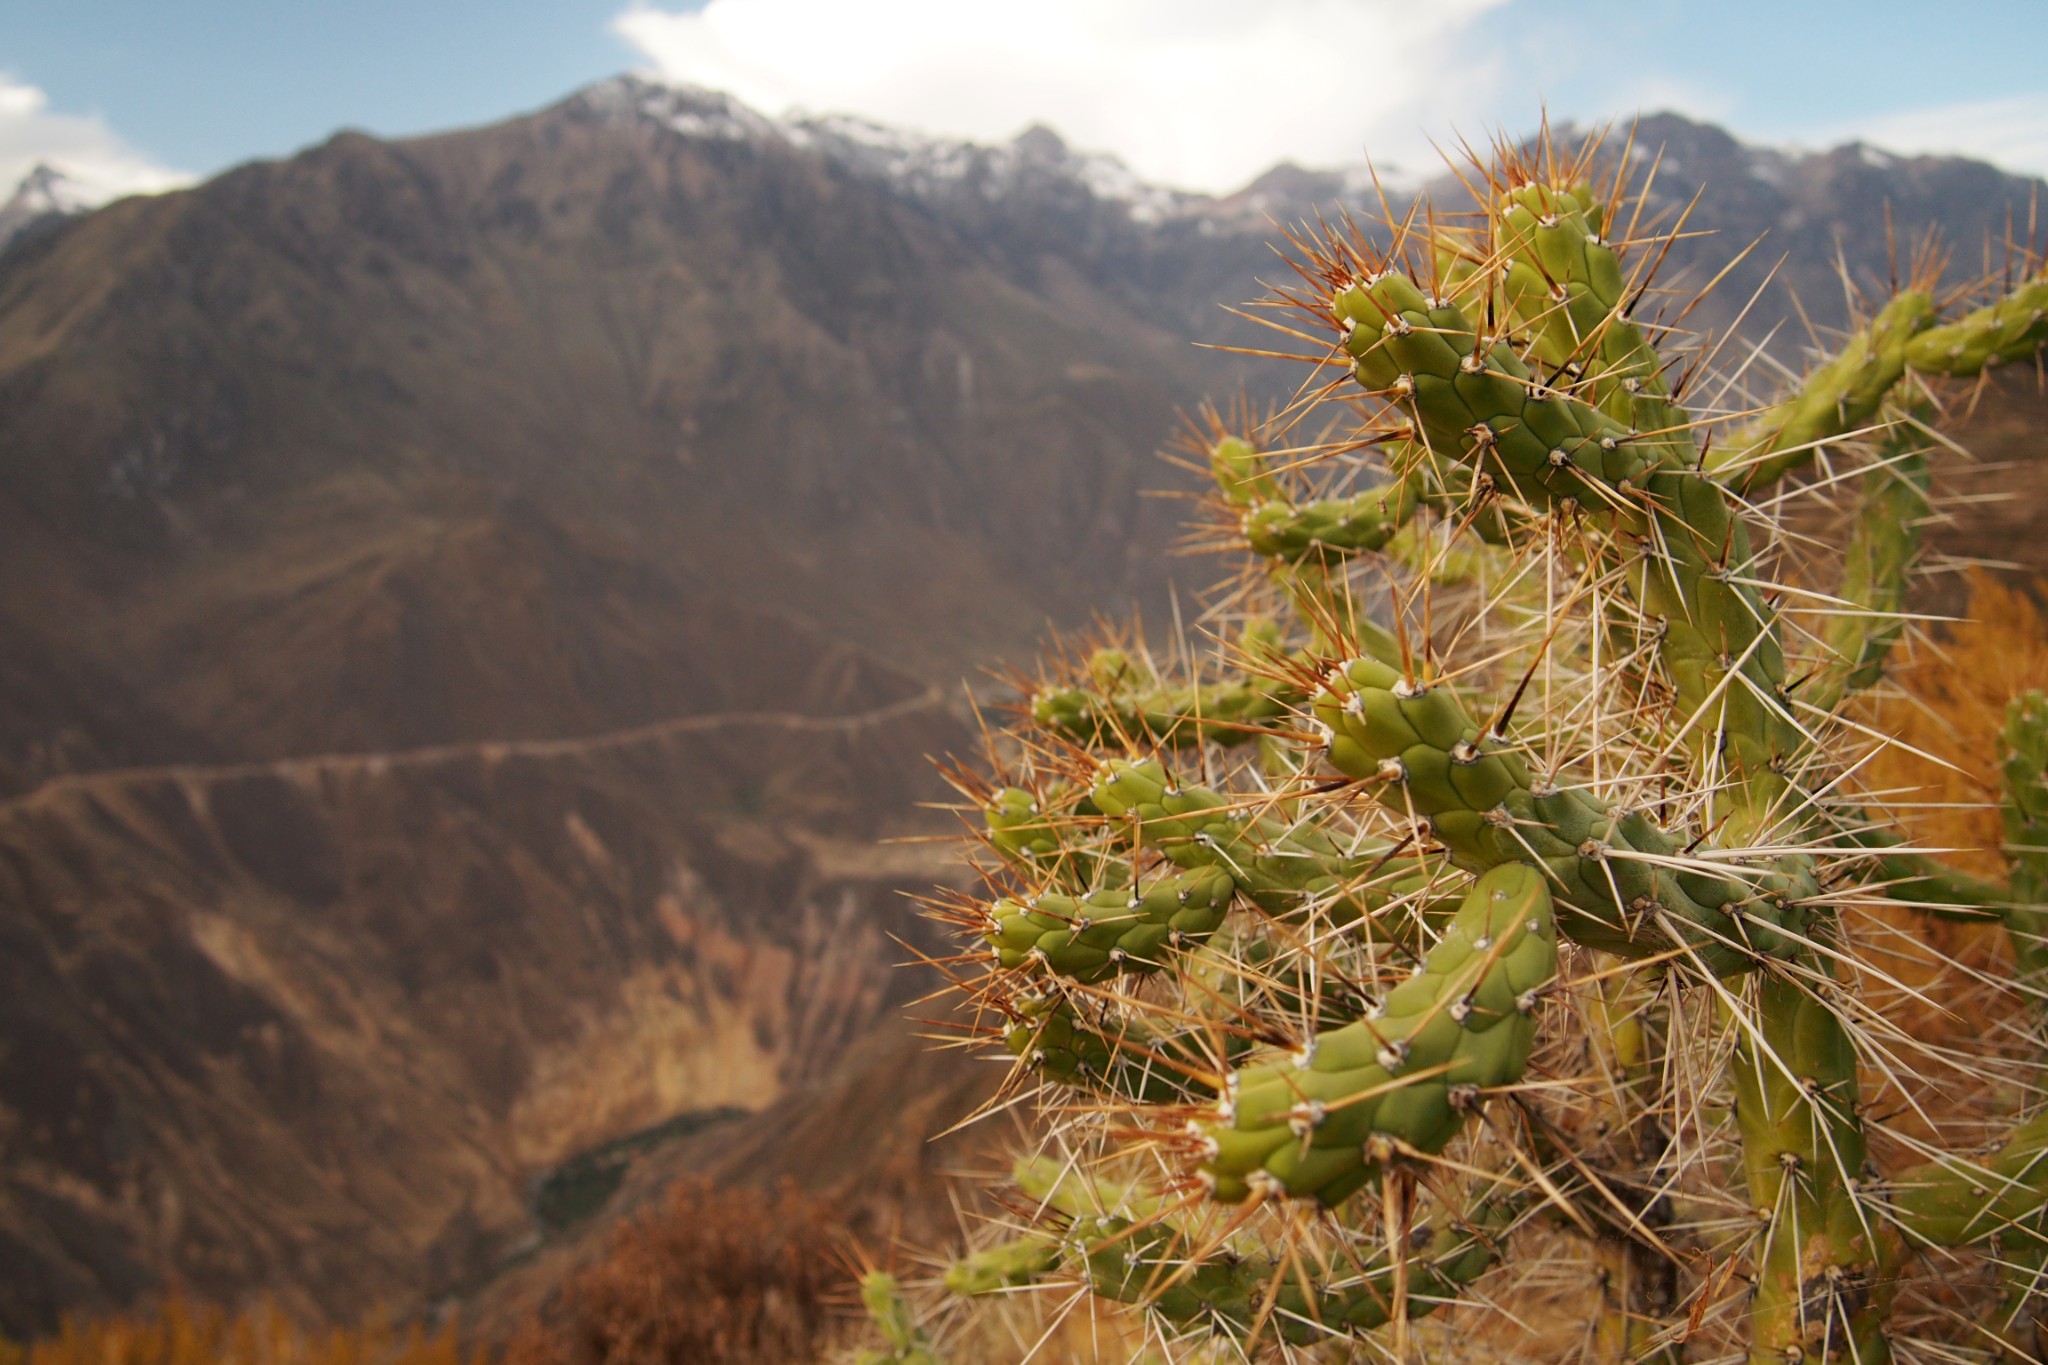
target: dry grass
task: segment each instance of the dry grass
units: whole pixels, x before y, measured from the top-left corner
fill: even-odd
[[[2027,594],[1979,571],[1973,577],[1968,619],[1946,627],[1939,638],[1893,666],[1892,676],[1902,695],[1886,698],[1876,706],[1876,726],[1900,741],[1875,759],[1870,785],[1912,792],[1899,818],[1917,844],[1956,850],[1943,856],[1954,865],[1980,875],[2003,876],[2004,862],[1997,851],[2004,836],[1998,812],[2000,740],[2008,700],[2029,689],[2048,685],[2048,622]]]
[[[56,1336],[19,1348],[0,1340],[0,1365],[484,1365],[484,1352],[466,1353],[453,1324],[431,1332],[417,1325],[401,1331],[377,1319],[355,1329],[306,1330],[271,1302],[234,1314],[217,1307],[195,1305],[174,1294],[153,1310],[84,1320],[67,1318]]]

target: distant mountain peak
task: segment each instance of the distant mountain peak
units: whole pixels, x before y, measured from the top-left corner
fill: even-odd
[[[1202,211],[1213,198],[1150,184],[1114,155],[1076,151],[1052,127],[1035,123],[1007,143],[987,143],[916,132],[855,115],[797,112],[778,118],[763,115],[729,94],[694,85],[665,83],[629,74],[585,87],[571,102],[610,122],[652,121],[688,137],[720,141],[771,142],[808,150],[857,172],[892,181],[919,198],[945,198],[966,191],[996,200],[1028,185],[1050,181],[1084,189],[1096,199],[1124,206],[1134,221],[1149,224]]]
[[[699,86],[661,83],[631,74],[605,80],[580,91],[572,100],[608,121],[623,123],[645,120],[661,123],[686,136],[731,141],[782,140],[779,126],[729,94]]]
[[[1054,129],[1042,123],[1034,123],[1016,138],[1013,144],[1020,154],[1043,161],[1058,162],[1067,159],[1070,154],[1067,143]]]
[[[74,178],[48,163],[37,163],[19,184],[9,202],[9,206],[19,205],[46,212],[80,212],[90,206],[92,196],[89,190]]]
[[[0,251],[17,239],[32,231],[85,212],[92,206],[95,197],[79,181],[47,163],[38,163],[26,175],[0,209]]]

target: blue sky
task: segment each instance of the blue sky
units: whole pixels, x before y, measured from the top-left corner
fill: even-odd
[[[353,0],[345,5],[246,0],[7,0],[0,8],[0,181],[45,156],[111,192],[211,174],[248,158],[284,155],[346,126],[397,136],[489,121],[543,105],[594,79],[632,68],[729,88],[764,110],[848,111],[929,131],[992,139],[1044,120],[1085,148],[1117,152],[1148,177],[1201,188],[1226,189],[1282,157],[1319,165],[1374,159],[1421,170],[1430,163],[1429,139],[1529,126],[1544,101],[1555,116],[1591,121],[1668,107],[1723,123],[1749,139],[1823,145],[1860,136],[1896,149],[1969,151],[2017,169],[2048,173],[2048,0],[1762,2],[1747,0],[1052,0],[1001,6],[968,0]]]

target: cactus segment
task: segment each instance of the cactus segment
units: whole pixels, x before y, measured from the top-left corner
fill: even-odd
[[[2029,975],[2048,970],[2048,945],[2039,936],[2048,923],[2048,694],[2034,690],[2010,702],[2002,735],[2007,754],[2000,768],[2003,792],[2001,808],[2008,857],[2011,861],[2009,895],[2017,910],[2028,916],[2029,942],[2023,945],[2016,936],[2015,949]]]
[[[1147,687],[1140,690],[1117,691],[1078,687],[1047,689],[1032,699],[1032,716],[1038,726],[1083,745],[1122,744],[1145,740],[1171,747],[1195,747],[1207,741],[1227,746],[1251,742],[1261,735],[1261,727],[1286,716],[1294,699],[1282,684],[1269,680],[1243,680],[1183,687]]]
[[[1011,860],[1029,865],[1057,858],[1064,850],[1061,841],[1040,810],[1038,800],[1031,792],[1015,787],[997,789],[984,806],[984,818],[991,844]]]
[[[1079,838],[1081,810],[1055,816],[1046,809],[1048,803],[1057,808],[1065,790],[1056,783],[1043,802],[1029,790],[1017,787],[1000,788],[983,802],[985,839],[1009,867],[1033,883],[1076,894],[1126,886],[1130,876],[1129,863],[1112,849],[1096,847]]]
[[[990,910],[991,925],[986,935],[1002,968],[1015,971],[1037,963],[1048,971],[1092,985],[1128,972],[1152,972],[1164,965],[1169,950],[1204,942],[1222,923],[1229,910],[1237,886],[1229,873],[1214,866],[1183,870],[1142,885],[1107,888],[1078,897],[1048,890],[1026,901],[999,899]]]
[[[1263,1248],[1192,1260],[1199,1238],[1165,1220],[1160,1202],[1137,1190],[1087,1178],[1055,1162],[1043,1159],[1018,1164],[1018,1186],[1067,1224],[1057,1244],[1100,1296],[1123,1303],[1144,1303],[1179,1330],[1206,1328],[1246,1344],[1257,1338],[1303,1346],[1383,1327],[1395,1317],[1397,1289],[1406,1278],[1405,1317],[1416,1320],[1457,1299],[1460,1291],[1492,1267],[1518,1208],[1515,1198],[1495,1191],[1476,1199],[1468,1216],[1450,1219],[1446,1227],[1417,1226],[1407,1239],[1407,1265],[1396,1267],[1385,1250],[1361,1262],[1346,1257],[1327,1267],[1303,1256],[1278,1256]]]
[[[1419,924],[1443,908],[1435,874],[1420,860],[1374,841],[1346,851],[1319,829],[1237,809],[1220,794],[1200,787],[1176,786],[1158,761],[1112,760],[1102,766],[1091,794],[1096,805],[1113,820],[1133,819],[1139,842],[1181,866],[1226,868],[1241,890],[1270,917],[1292,921],[1318,910],[1337,926],[1354,926],[1364,937],[1413,945]]]
[[[1239,514],[1236,530],[1272,567],[1271,577],[1312,623],[1320,649],[1326,627],[1385,657],[1398,657],[1398,642],[1331,581],[1346,558],[1382,547],[1410,519],[1419,500],[1442,500],[1442,493],[1419,467],[1386,485],[1352,497],[1321,499],[1300,507],[1290,500],[1278,476],[1265,468],[1260,451],[1241,437],[1227,436],[1209,445],[1210,465],[1219,490]],[[1264,642],[1255,650],[1249,638],[1243,647],[1247,658],[1278,657],[1281,651]],[[1289,707],[1300,698],[1278,690],[1276,700]]]
[[[943,1277],[944,1286],[951,1293],[967,1298],[1038,1283],[1059,1265],[1059,1246],[1053,1239],[1039,1235],[1030,1235],[972,1253],[949,1266]]]
[[[1501,292],[1506,312],[1533,337],[1533,354],[1550,370],[1583,374],[1579,393],[1611,418],[1635,432],[1679,436],[1689,428],[1690,418],[1670,400],[1663,362],[1641,328],[1632,321],[1619,255],[1599,234],[1605,210],[1589,189],[1529,184],[1509,191],[1496,210],[1500,251],[1506,253]]]
[[[1794,954],[1811,916],[1803,903],[1819,894],[1809,859],[1788,857],[1754,883],[1710,874],[1701,860],[1684,856],[1685,842],[1661,829],[1644,813],[1615,811],[1585,792],[1547,787],[1540,792],[1518,750],[1500,736],[1480,731],[1451,687],[1411,685],[1387,665],[1361,658],[1332,669],[1312,705],[1328,732],[1328,759],[1340,772],[1375,784],[1381,802],[1425,823],[1458,865],[1477,871],[1512,863],[1540,865],[1560,895],[1560,929],[1583,945],[1633,959],[1675,948],[1663,924],[1675,924],[1705,969],[1722,975],[1752,968],[1760,957]]]
[[[1882,1330],[1894,1266],[1891,1243],[1881,1235],[1882,1221],[1859,1202],[1858,1183],[1866,1164],[1856,1052],[1833,1005],[1791,982],[1767,974],[1758,979],[1756,1021],[1743,1028],[1733,1067],[1737,1120],[1743,1137],[1743,1161],[1752,1206],[1763,1225],[1752,1314],[1751,1360],[1824,1360],[1832,1347],[1848,1359],[1882,1362],[1891,1358]]]
[[[1368,389],[1402,394],[1416,417],[1418,437],[1432,453],[1460,460],[1536,506],[1569,499],[1592,505],[1603,502],[1601,491],[1644,476],[1660,448],[1580,399],[1543,385],[1503,338],[1482,338],[1456,301],[1428,298],[1405,275],[1390,272],[1337,294],[1332,303],[1357,380]]]
[[[1811,461],[1820,445],[1871,424],[1884,400],[1906,372],[1910,343],[1933,324],[1937,313],[1933,300],[1923,292],[1908,289],[1894,296],[1838,353],[1808,376],[1800,391],[1767,413],[1759,424],[1762,439],[1742,438],[1728,444],[1720,458],[1709,457],[1708,467],[1746,490],[1758,490]]]
[[[1160,1035],[1137,1018],[1113,1018],[1105,1007],[1049,995],[1015,1002],[1021,1016],[1005,1033],[1006,1048],[1044,1078],[1131,1103],[1157,1105],[1207,1101],[1216,1091],[1209,1078],[1217,1065],[1196,1035]],[[1222,1043],[1226,1061],[1250,1047],[1242,1039],[1226,1034]]]
[[[1869,825],[1851,825],[1836,831],[1833,837],[1844,847],[1865,850],[1870,854],[1867,865],[1888,898],[1922,908],[1940,917],[1968,921],[1996,920],[2006,915],[2008,900],[2007,888],[1946,866],[1923,854],[1905,850],[1906,838],[1895,831]]]
[[[1114,1009],[1101,1001],[1057,995],[1030,995],[1009,1002],[1017,1018],[1004,1033],[1004,1047],[1049,1081],[1136,1105],[1179,1105],[1208,1102],[1217,1094],[1216,1071],[1248,1053],[1252,1046],[1241,1030],[1219,1029],[1219,1037],[1197,1024],[1177,1031],[1158,1031],[1137,1014]]]
[[[1329,563],[1362,552],[1382,549],[1412,514],[1418,499],[1412,485],[1404,479],[1342,498],[1325,499],[1299,505],[1277,500],[1262,502],[1244,515],[1241,529],[1246,543],[1253,552],[1269,558],[1295,563],[1311,559]]]
[[[2001,771],[2003,794],[2001,810],[2011,868],[2005,887],[1952,869],[1924,855],[1900,851],[1906,841],[1895,832],[1872,826],[1852,826],[1837,832],[1843,844],[1872,851],[1870,866],[1891,899],[1920,906],[1945,917],[1972,920],[2003,919],[2023,978],[2048,971],[2048,776],[2048,699],[2034,691],[2010,702],[2003,737],[2007,752]]]
[[[916,1320],[895,1276],[875,1269],[860,1278],[860,1296],[871,1321],[889,1345],[889,1350],[864,1350],[855,1359],[855,1365],[943,1365],[942,1359],[933,1349],[928,1336]]]
[[[1263,466],[1261,453],[1243,438],[1230,435],[1210,446],[1210,467],[1222,496],[1241,512],[1240,530],[1253,553],[1294,564],[1307,560],[1336,561],[1362,551],[1377,550],[1412,515],[1417,504],[1416,482],[1403,478],[1347,497],[1322,499],[1298,505],[1287,498],[1279,479]]]
[[[2035,279],[2019,285],[2007,295],[1956,320],[1920,331],[1907,342],[1905,360],[1911,369],[1922,374],[1969,378],[1996,366],[2030,358],[2048,341],[2048,280]]]
[[[1265,465],[1263,456],[1252,443],[1238,436],[1228,436],[1212,443],[1209,452],[1211,474],[1221,495],[1232,505],[1246,509],[1281,496],[1280,482]]]
[[[1557,951],[1550,893],[1541,873],[1518,864],[1495,868],[1476,883],[1416,975],[1392,991],[1378,1014],[1315,1036],[1294,1061],[1258,1065],[1233,1074],[1227,1116],[1199,1125],[1207,1154],[1199,1166],[1218,1200],[1237,1203],[1256,1192],[1282,1193],[1334,1205],[1379,1177],[1386,1157],[1401,1149],[1435,1154],[1455,1136],[1482,1090],[1519,1079],[1535,1036],[1533,1009],[1539,992],[1555,976]]]
[[[1406,1266],[1396,1267],[1383,1251],[1359,1267],[1346,1260],[1324,1269],[1256,1253],[1189,1263],[1191,1239],[1165,1223],[1138,1224],[1116,1216],[1076,1219],[1071,1230],[1096,1294],[1118,1302],[1143,1304],[1182,1330],[1203,1327],[1241,1341],[1276,1338],[1300,1347],[1382,1328],[1394,1319],[1398,1305],[1414,1321],[1458,1300],[1460,1290],[1490,1269],[1499,1255],[1498,1228],[1508,1220],[1495,1214],[1485,1222],[1453,1225],[1446,1236],[1426,1226],[1415,1230]],[[1405,1274],[1406,1302],[1397,1305],[1397,1289]]]
[[[1948,1155],[1906,1169],[1890,1180],[1889,1211],[1900,1230],[1917,1243],[1961,1247],[1996,1235],[2023,1232],[2029,1220],[2048,1205],[2048,1110],[2016,1126],[2006,1143],[1992,1155],[1976,1160]]]
[[[2048,339],[2048,280],[2027,280],[2001,298],[1949,323],[1937,323],[1935,304],[1925,292],[1902,290],[1834,357],[1814,371],[1799,393],[1770,411],[1759,424],[1758,435],[1734,441],[1708,465],[1752,493],[1810,462],[1818,446],[1870,424],[1884,399],[1909,370],[1923,375],[1967,378],[2035,354]]]
[[[1846,550],[1842,580],[1835,595],[1854,612],[1830,619],[1825,638],[1831,657],[1806,694],[1811,704],[1831,711],[1846,692],[1870,688],[1882,679],[1885,660],[1903,630],[1902,613],[1909,574],[1919,550],[1919,522],[1928,515],[1929,470],[1912,428],[1901,428],[1888,440],[1878,460],[1863,478],[1857,513]]]
[[[1163,1032],[1148,1024],[1141,1012],[1120,1011],[1103,1001],[1051,993],[1007,997],[1015,1021],[1005,1034],[1007,1049],[1045,1079],[1147,1106],[1208,1102],[1216,1096],[1216,1073],[1235,1065],[1252,1051],[1256,1043],[1240,1022],[1255,1010],[1323,1026],[1340,1026],[1362,1017],[1373,1004],[1361,988],[1330,972],[1310,972],[1271,941],[1241,938],[1220,948],[1217,943],[1179,955],[1176,968],[1214,1008],[1215,1027],[1189,1020]]]

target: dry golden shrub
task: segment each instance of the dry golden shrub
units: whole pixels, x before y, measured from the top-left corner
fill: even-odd
[[[523,1323],[507,1346],[503,1365],[671,1365],[715,1361],[741,1365],[818,1361],[846,1332],[849,1275],[841,1250],[845,1233],[826,1206],[786,1186],[774,1193],[687,1180],[674,1186],[662,1206],[619,1227],[601,1258],[568,1278],[547,1309]]]
[[[1889,689],[1872,693],[1859,720],[1893,742],[1880,747],[1858,774],[1858,783],[1913,842],[1958,869],[2001,882],[2006,874],[1998,799],[2003,726],[2008,700],[2026,690],[2048,685],[2048,623],[2025,590],[2006,585],[1987,573],[1973,572],[1967,619],[1947,624],[1892,659]],[[1998,925],[1941,921],[1913,908],[1862,911],[1882,929],[1865,937],[1866,957],[1906,989],[1873,986],[1873,1000],[1892,1017],[1927,1038],[2005,1034],[2031,1008],[2019,994],[1972,988],[1972,981],[2011,978],[2007,933]]]
[[[1868,786],[1899,791],[1898,814],[1907,831],[1921,846],[1956,850],[1943,859],[1980,876],[2003,877],[2004,861],[1998,851],[2004,835],[1998,810],[2002,728],[2009,699],[2029,689],[2048,687],[2048,622],[2027,594],[1980,571],[1973,573],[1968,619],[1944,627],[1937,638],[1894,665],[1892,675],[1903,695],[1886,698],[1876,709],[1876,728],[1898,740],[1872,763]]]
[[[66,1318],[57,1336],[31,1343],[11,1359],[0,1342],[0,1361],[18,1361],[20,1365],[484,1365],[484,1353],[465,1354],[453,1324],[431,1332],[418,1326],[399,1331],[376,1319],[357,1329],[306,1330],[275,1305],[267,1302],[235,1315],[217,1307],[195,1305],[174,1294],[152,1312],[118,1314],[88,1319]]]

